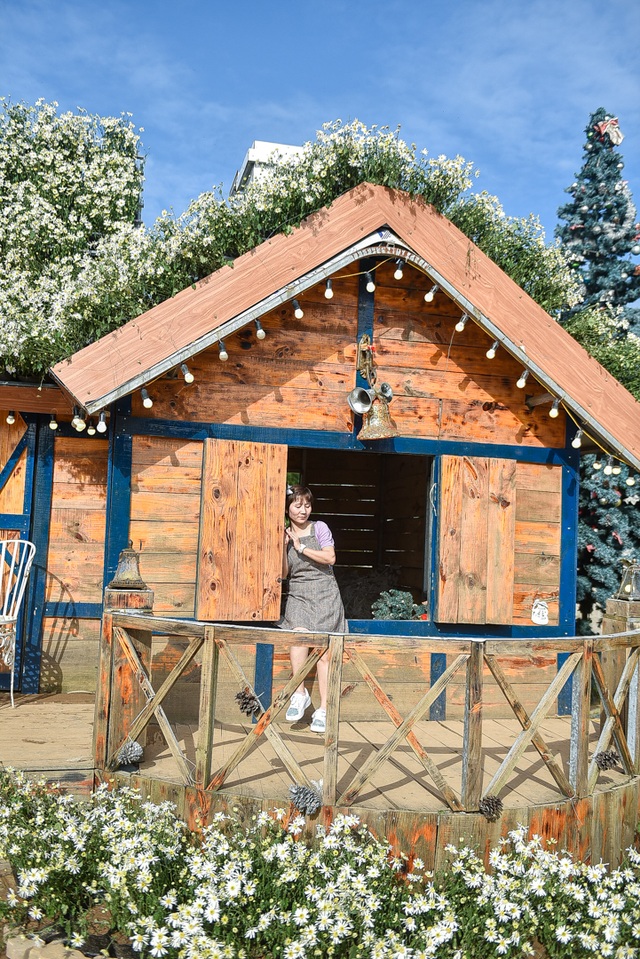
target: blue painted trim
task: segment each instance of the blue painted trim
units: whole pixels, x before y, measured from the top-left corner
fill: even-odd
[[[434,621],[437,614],[438,596],[439,541],[440,531],[440,509],[441,457],[436,457],[433,462],[433,503],[428,504],[430,515],[429,521],[430,525],[431,545],[430,556],[431,572],[429,584],[429,602],[428,607],[431,620]]]
[[[7,461],[5,465],[0,472],[0,490],[3,489],[9,477],[12,473],[21,455],[28,445],[29,439],[28,429],[19,440]]]
[[[260,644],[256,644],[256,649],[254,679],[254,690],[264,711],[270,706],[272,700],[273,686],[273,676],[274,646],[271,644]],[[254,716],[254,722],[257,720]]]
[[[131,401],[130,397],[126,397],[111,410],[109,438],[107,500],[106,507],[106,535],[103,580],[104,588],[113,578],[116,571],[120,552],[128,546],[130,521],[132,451],[132,435],[122,425],[127,421]]]
[[[579,468],[580,460],[579,451],[568,445],[566,452],[566,463],[563,470],[562,485],[562,519],[559,603],[559,623],[567,635],[575,635],[575,619],[577,584],[577,551],[579,495]],[[560,691],[557,702],[558,715],[570,715],[572,711],[573,676],[571,676]],[[567,658],[566,654],[559,654],[557,662],[558,670]]]
[[[42,648],[42,628],[44,615],[47,572],[46,565],[49,541],[54,463],[54,432],[49,429],[44,417],[39,415],[39,419],[35,448],[33,483],[32,517],[30,539],[37,547],[24,605],[29,614],[26,620],[26,631],[23,662],[19,668],[21,677],[20,688],[23,693],[37,693],[39,689]]]
[[[79,603],[69,598],[67,601],[45,602],[44,616],[48,618],[79,619],[101,619],[103,607],[103,603]]]
[[[430,657],[430,685],[433,686],[438,679],[443,675],[446,670],[446,654],[442,653],[432,653]],[[446,690],[445,689],[430,707],[430,720],[439,721],[446,719]]]
[[[474,638],[501,639],[521,638],[532,639],[538,637],[556,638],[567,635],[565,630],[558,626],[515,625],[475,624],[452,624],[427,621],[379,620],[348,620],[349,632],[361,635],[400,635],[436,638]]]
[[[25,534],[29,531],[30,523],[30,516],[22,514],[10,514],[0,513],[0,529],[16,530]]]
[[[518,461],[556,465],[565,465],[567,452],[563,449],[552,450],[535,447],[513,446],[400,437],[384,440],[359,442],[352,433],[332,431],[289,429],[212,423],[201,423],[133,417],[118,418],[117,431],[129,435],[142,435],[201,440],[208,438],[235,439],[308,448],[321,448],[341,450],[374,450],[380,452],[410,453],[433,456],[442,455],[461,455],[509,458]]]

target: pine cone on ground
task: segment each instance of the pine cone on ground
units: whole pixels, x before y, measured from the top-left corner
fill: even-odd
[[[119,750],[117,759],[120,766],[133,765],[139,763],[143,756],[143,748],[136,740],[127,740]]]
[[[321,809],[322,805],[322,797],[318,791],[314,788],[296,784],[289,787],[289,793],[292,804],[298,811],[304,815],[313,815]]]
[[[599,770],[608,770],[614,768],[619,761],[619,755],[614,751],[602,751],[594,754],[594,761]]]
[[[259,713],[262,709],[260,702],[253,692],[246,686],[244,689],[236,694],[235,698],[242,713],[250,717]]]

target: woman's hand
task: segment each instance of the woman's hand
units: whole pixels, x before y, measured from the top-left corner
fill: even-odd
[[[296,550],[300,553],[301,547],[302,548],[299,535],[290,527],[285,529],[285,542],[291,542]]]

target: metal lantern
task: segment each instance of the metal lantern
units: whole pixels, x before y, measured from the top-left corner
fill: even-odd
[[[142,579],[139,570],[139,555],[132,547],[132,542],[129,540],[129,546],[120,552],[118,562],[117,569],[114,577],[107,587],[109,589],[136,590],[144,590],[149,589]]]
[[[621,585],[618,594],[618,599],[625,599],[631,601],[640,601],[640,565],[636,560],[626,561],[623,560],[624,570]]]

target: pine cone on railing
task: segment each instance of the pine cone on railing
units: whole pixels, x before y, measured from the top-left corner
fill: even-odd
[[[492,822],[496,821],[501,816],[503,809],[503,801],[498,797],[493,795],[489,795],[480,800],[478,808],[480,813],[489,821]]]
[[[259,713],[262,709],[259,699],[255,695],[247,686],[244,689],[236,694],[235,698],[242,713],[250,717]]]
[[[594,754],[594,760],[597,767],[602,771],[611,769],[615,767],[619,761],[619,755],[614,751],[602,751]]]
[[[304,815],[313,815],[321,809],[322,805],[322,797],[319,791],[315,788],[296,784],[289,787],[289,793],[292,804],[298,811]]]
[[[143,756],[143,748],[137,741],[128,739],[122,746],[118,752],[117,759],[119,766],[128,766],[138,764],[141,760]]]

